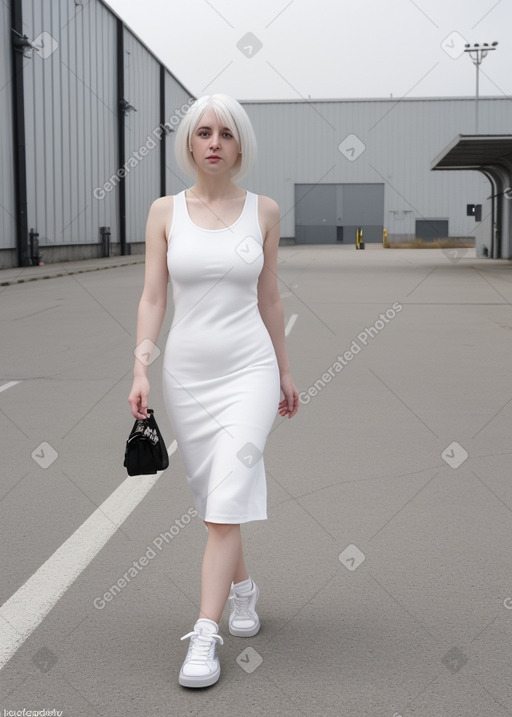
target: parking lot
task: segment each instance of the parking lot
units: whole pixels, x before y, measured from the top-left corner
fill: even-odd
[[[177,676],[188,646],[179,638],[193,628],[199,603],[200,569],[206,534],[202,521],[192,515],[193,501],[165,412],[161,390],[161,357],[150,366],[151,404],[171,452],[170,467],[160,476],[127,478],[123,464],[124,444],[133,423],[127,401],[132,375],[136,312],[143,283],[143,263],[133,258],[126,265],[95,271],[106,264],[90,262],[86,274],[46,269],[63,276],[0,286],[0,383],[2,571],[1,715],[23,710],[56,710],[66,717],[182,715],[341,715],[349,717],[504,717],[512,714],[511,442],[512,410],[512,269],[510,262],[475,258],[473,249],[411,250],[320,246],[281,246],[279,268],[292,374],[301,396],[301,409],[293,420],[276,418],[266,449],[269,520],[243,526],[249,572],[260,588],[261,633],[250,639],[233,637],[227,631],[227,609],[222,619],[221,679],[214,687],[193,691],[178,686]],[[171,297],[159,345],[162,349],[173,315]]]

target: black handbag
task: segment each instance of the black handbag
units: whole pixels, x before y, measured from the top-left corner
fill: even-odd
[[[153,409],[148,409],[148,419],[136,419],[126,444],[124,464],[130,476],[154,474],[167,468],[169,464],[169,458],[166,446],[155,419]]]

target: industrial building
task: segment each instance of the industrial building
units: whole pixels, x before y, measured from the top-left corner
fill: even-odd
[[[1,63],[0,69],[0,268],[143,251],[145,222],[150,203],[159,196],[176,193],[191,183],[175,164],[173,149],[174,131],[194,96],[102,0],[83,3],[67,0],[41,4],[33,0],[12,0],[0,6]],[[507,97],[479,99],[479,136],[474,138],[474,98],[265,101],[243,102],[255,128],[259,149],[257,163],[243,182],[247,189],[274,197],[281,207],[283,240],[298,243],[354,243],[356,230],[363,229],[365,242],[381,242],[384,228],[390,240],[475,237],[478,254],[501,258],[512,258],[511,170],[512,144],[512,105]]]
[[[475,157],[473,132],[475,123],[474,98],[393,99],[261,102],[244,102],[245,107],[253,122],[259,145],[259,162],[249,177],[256,191],[275,197],[283,212],[282,236],[294,238],[296,243],[354,243],[357,226],[363,227],[365,242],[381,242],[384,227],[391,241],[450,237],[464,239],[475,237],[478,254],[503,258],[512,258],[511,192],[507,190],[512,184],[512,105],[507,97],[479,99],[479,127],[483,134],[478,136],[479,155]],[[454,164],[443,158],[448,149],[453,157],[457,145],[459,149]]]
[[[143,250],[145,223],[150,204],[157,197],[179,191],[187,181],[174,163],[170,138],[192,99],[192,95],[104,3],[94,0],[82,4],[69,0],[41,3],[36,0],[13,0],[0,4],[0,130],[1,142],[0,159],[0,267],[31,264],[38,250],[46,262],[96,257],[109,252],[124,254]]]

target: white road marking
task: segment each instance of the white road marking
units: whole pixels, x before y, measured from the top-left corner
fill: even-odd
[[[288,291],[286,291],[281,293],[280,292],[280,297],[283,298],[288,298],[292,296],[293,295],[292,292]]]
[[[0,634],[0,670],[38,626],[66,591],[102,548],[155,484],[164,471],[161,471],[154,475],[142,476],[128,476],[124,481],[102,504],[0,608],[0,620],[2,627]],[[177,450],[177,444],[174,440],[168,450],[169,457]]]
[[[13,386],[21,382],[19,381],[11,381],[1,386],[0,387],[0,392],[2,392]]]
[[[288,336],[290,333],[298,317],[298,314],[292,314],[286,326],[285,331],[285,336]]]

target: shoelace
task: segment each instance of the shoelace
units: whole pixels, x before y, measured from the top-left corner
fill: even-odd
[[[249,603],[252,596],[240,596],[235,593],[228,598],[232,601],[233,609],[237,617],[243,618],[244,617],[253,618],[253,611],[249,609]]]
[[[216,639],[223,645],[223,640],[221,636],[215,633],[211,634],[204,634],[194,630],[183,636],[181,640],[191,637],[191,640],[187,657],[187,661],[201,662],[201,663],[208,659],[210,651]]]

